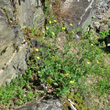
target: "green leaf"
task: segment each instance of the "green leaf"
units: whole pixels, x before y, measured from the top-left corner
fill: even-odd
[[[54,82],[54,85],[58,86],[58,84]]]

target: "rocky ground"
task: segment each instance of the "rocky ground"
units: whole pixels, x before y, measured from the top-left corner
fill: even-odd
[[[96,7],[97,9],[93,17],[93,20],[91,26],[90,24],[90,28],[95,28],[96,32],[95,33],[106,30],[110,30],[109,26],[110,28],[110,1],[108,0],[97,0],[97,7]],[[29,103],[26,104],[21,107],[15,109],[18,110],[60,110],[64,109],[62,107],[62,103],[61,99],[56,98],[52,96],[51,97],[47,97],[46,99],[46,97],[39,99],[41,100],[35,99]],[[72,110],[76,110],[76,108],[72,107],[73,105],[72,103],[70,109]],[[89,107],[91,103],[89,102],[87,102],[87,103]],[[108,61],[108,59],[106,63],[110,64]]]

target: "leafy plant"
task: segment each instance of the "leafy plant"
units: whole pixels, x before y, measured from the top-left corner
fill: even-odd
[[[106,65],[105,67],[104,57],[101,57],[103,53],[106,57],[110,57],[99,48],[105,45],[97,45],[98,41],[97,42],[98,37],[103,38],[104,38],[109,34],[108,31],[101,32],[97,35],[99,36],[94,35],[94,30],[90,30],[90,32],[89,32],[82,30],[80,36],[82,36],[82,39],[78,42],[76,43],[73,39],[75,30],[77,33],[81,30],[77,29],[76,31],[72,25],[71,23],[69,28],[73,28],[72,32],[68,32],[66,27],[63,22],[60,22],[51,15],[51,11],[49,10],[45,10],[45,14],[50,14],[49,16],[46,16],[45,31],[41,32],[41,30],[36,28],[35,27],[37,20],[37,18],[35,19],[33,28],[31,28],[27,26],[23,31],[25,35],[28,42],[29,43],[30,43],[30,39],[34,37],[39,36],[45,35],[45,39],[39,39],[41,45],[42,46],[38,49],[31,48],[31,54],[28,63],[28,68],[24,74],[23,75],[19,74],[18,77],[13,79],[11,83],[7,82],[7,84],[3,86],[0,87],[0,104],[3,105],[8,108],[15,104],[17,106],[21,105],[35,98],[35,97],[42,96],[49,92],[50,92],[50,89],[54,95],[59,96],[63,98],[69,98],[74,102],[76,103],[76,107],[79,109],[85,109],[85,110],[89,109],[86,104],[83,100],[83,96],[86,96],[88,93],[90,97],[92,97],[90,93],[91,91],[93,96],[103,97],[104,95],[108,96],[110,91],[109,76],[110,78],[110,70]],[[65,37],[66,41],[62,44],[62,48],[60,48],[58,44],[58,39],[61,32]],[[43,85],[43,92],[39,93],[38,94],[37,86],[40,86]],[[46,0],[46,8],[48,9],[50,1]],[[79,52],[75,53],[74,52],[77,47]],[[96,107],[98,108],[98,105],[93,105]],[[0,109],[4,109],[4,108],[0,106]],[[69,44],[73,44],[72,46]],[[58,53],[60,52],[61,54]]]

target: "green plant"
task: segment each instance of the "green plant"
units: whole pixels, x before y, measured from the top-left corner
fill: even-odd
[[[68,95],[68,99],[71,99],[73,103],[74,101],[75,103],[75,105],[77,109],[90,110],[89,106],[88,108],[86,103],[83,99],[83,95],[82,97],[80,92],[75,92],[77,93],[71,93]]]
[[[27,100],[29,101],[33,99],[34,99],[34,94],[32,92],[28,92],[27,95]]]
[[[36,34],[34,33],[36,28],[35,27],[35,26],[37,22],[37,19],[41,16],[38,16],[38,18],[37,16],[33,22],[33,26],[31,30],[32,37],[33,36]]]
[[[104,39],[108,34],[109,36],[109,31],[107,30],[105,31],[101,31],[99,34],[99,36],[102,38],[100,39]]]
[[[18,105],[18,106],[22,104],[23,104],[22,100],[16,100],[16,105]]]
[[[110,57],[105,52],[99,48],[106,45],[102,44],[104,45],[97,45],[98,41],[97,42],[97,37],[92,30],[89,32],[82,30],[81,31],[82,40],[76,43],[73,39],[75,31],[79,32],[79,29],[75,30],[71,23],[70,27],[74,29],[70,32],[68,32],[66,27],[63,22],[60,22],[53,17],[50,10],[46,10],[44,14],[51,14],[48,16],[46,16],[46,20],[47,20],[45,24],[46,30],[42,32],[41,31],[40,29],[35,28],[37,18],[34,22],[33,27],[33,28],[28,27],[28,26],[24,29],[23,30],[28,42],[34,36],[42,36],[42,34],[45,34],[45,39],[39,39],[41,45],[39,49],[37,49],[31,48],[31,54],[28,63],[28,68],[25,73],[21,76],[21,74],[18,75],[18,77],[13,79],[12,82],[0,87],[0,105],[4,105],[5,107],[4,108],[0,106],[0,109],[8,108],[15,104],[18,106],[23,104],[39,96],[41,97],[47,93],[51,90],[54,94],[63,98],[68,98],[75,102],[77,109],[82,109],[89,110],[86,103],[83,100],[83,96],[87,96],[89,94],[90,99],[94,94],[94,97],[102,98],[104,95],[109,96],[110,89],[110,71],[109,67],[105,66],[104,58],[105,57]],[[58,42],[57,43],[59,36],[61,32],[65,36],[66,40],[62,45],[62,48],[59,47]],[[103,38],[104,38],[108,35],[108,31],[98,33],[98,37]],[[43,85],[45,90],[41,93],[37,93],[37,86],[41,86],[39,85]],[[95,105],[91,106],[91,108],[99,109],[100,103]],[[49,3],[52,1],[46,1],[46,6],[48,9]],[[78,52],[75,53],[75,48],[78,48]],[[70,103],[67,102],[65,106],[67,107]],[[104,99],[102,102],[106,103]],[[106,55],[103,57],[102,54]],[[69,44],[73,44],[72,46]],[[61,52],[61,54],[58,53]]]

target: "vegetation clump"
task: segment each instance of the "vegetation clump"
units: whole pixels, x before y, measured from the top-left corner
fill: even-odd
[[[106,51],[104,42],[100,44],[98,41],[98,38],[105,38],[108,32],[108,31],[101,32],[98,34],[96,36],[92,30],[88,33],[87,31],[82,31],[81,38],[80,42],[75,42],[75,40],[73,40],[75,30],[73,25],[71,24],[70,23],[70,27],[74,29],[71,32],[67,33],[66,30],[67,29],[65,25],[53,17],[50,17],[50,18],[45,25],[45,31],[42,31],[39,29],[27,27],[23,30],[24,33],[28,42],[29,43],[30,43],[30,39],[39,36],[40,46],[40,48],[31,48],[31,54],[28,63],[28,68],[21,78],[21,74],[17,77],[12,80],[12,82],[0,87],[0,109],[13,109],[20,105],[21,105],[37,97],[41,97],[47,94],[47,93],[51,93],[59,97],[61,97],[65,99],[69,99],[74,102],[76,107],[78,110],[82,109],[87,110],[92,109],[99,109],[99,106],[103,104],[102,109],[104,109],[103,107],[109,108],[109,101],[110,85],[110,68],[109,66],[105,64],[105,58],[109,58],[110,54]],[[63,37],[60,35],[64,35],[65,39],[66,39],[62,45],[59,45],[58,40]],[[69,110],[68,106],[70,106],[70,102],[69,104],[67,100],[65,100],[64,109]],[[88,101],[91,101],[91,105],[87,107],[86,101],[82,100],[85,96]],[[95,101],[96,98],[99,102],[97,104]],[[106,100],[102,98],[106,96]],[[45,38],[40,38],[45,35]]]

